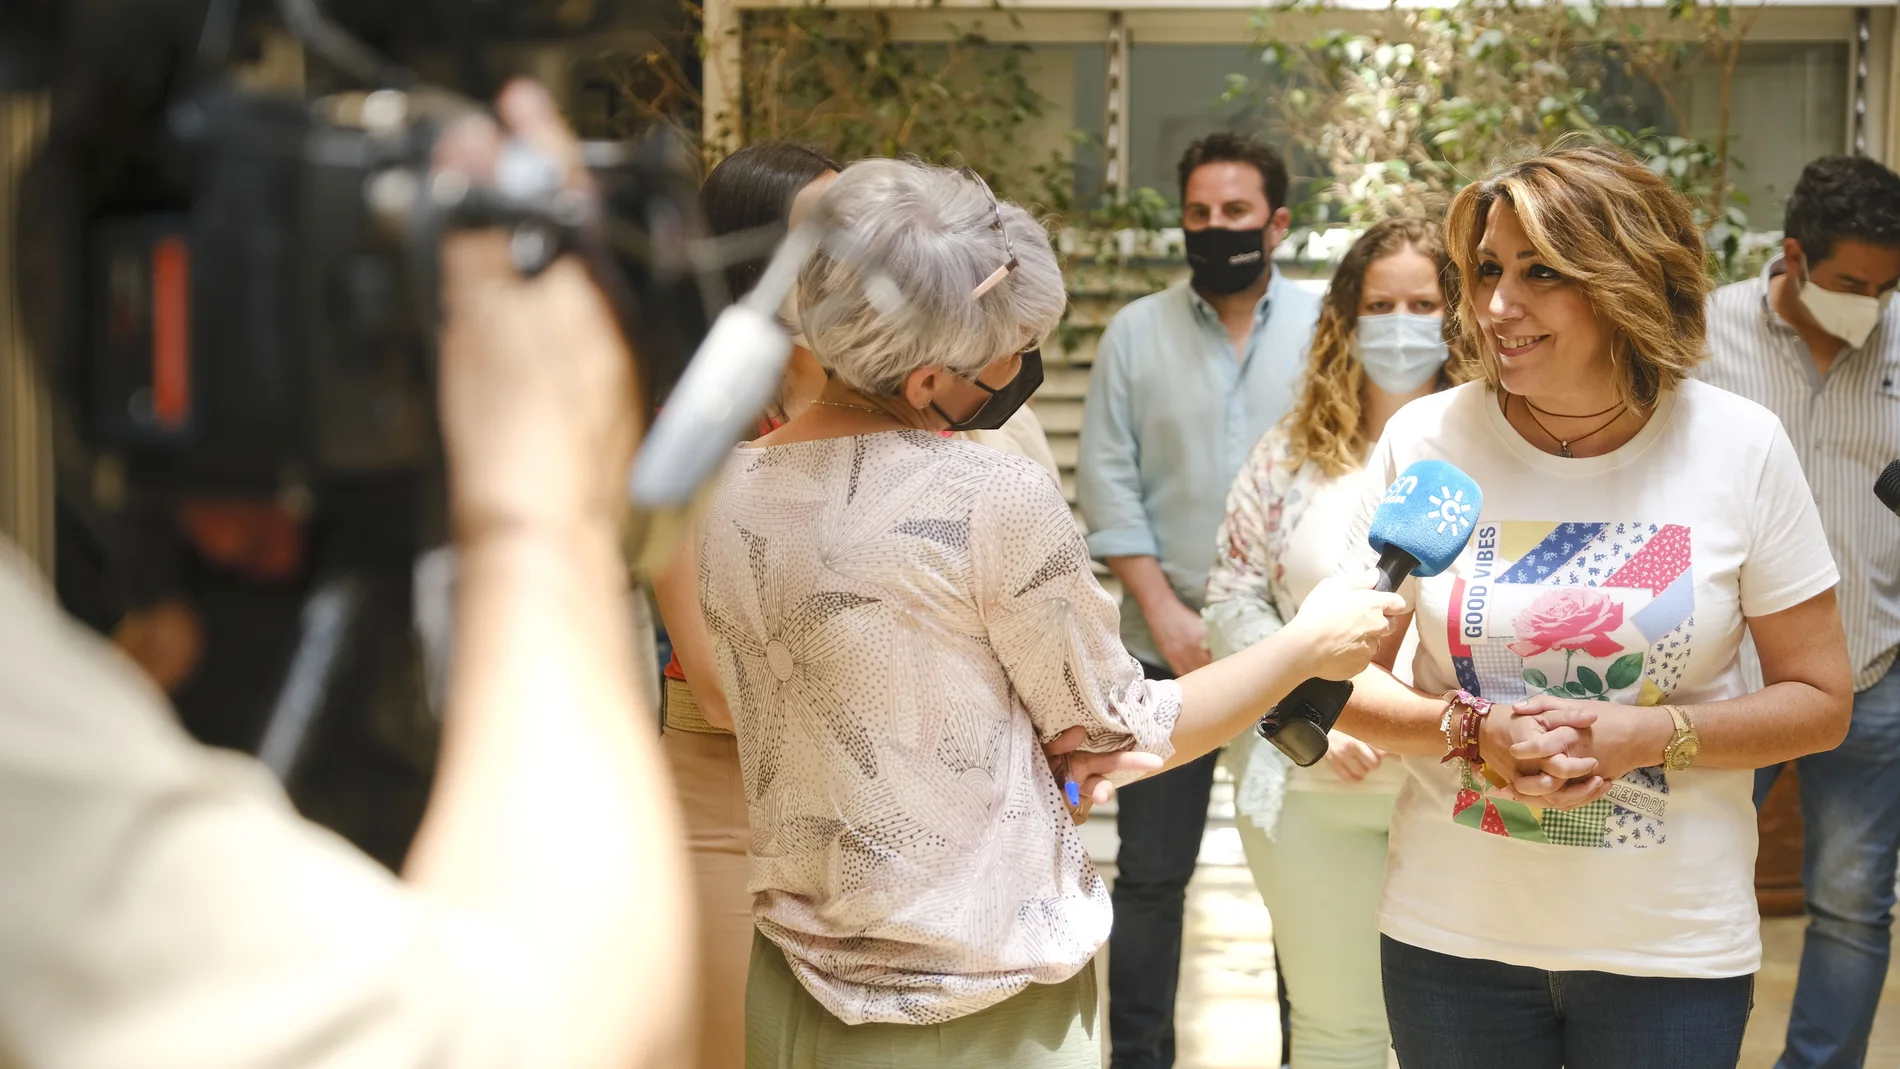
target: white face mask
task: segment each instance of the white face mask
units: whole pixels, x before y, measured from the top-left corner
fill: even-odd
[[[1891,290],[1877,298],[1822,289],[1810,279],[1802,284],[1799,294],[1801,300],[1820,327],[1832,335],[1845,341],[1850,348],[1859,349],[1878,325],[1893,294]]]
[[[1430,383],[1448,358],[1448,348],[1443,336],[1443,326],[1441,318],[1407,313],[1378,314],[1358,318],[1353,346],[1354,352],[1374,384],[1390,393],[1408,393]]]

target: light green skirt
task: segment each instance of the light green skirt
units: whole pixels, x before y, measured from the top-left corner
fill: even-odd
[[[1058,984],[1033,984],[1015,996],[978,1012],[937,1025],[878,1023],[847,1025],[823,1007],[797,980],[781,950],[763,936],[755,933],[746,993],[746,1069],[1035,1069],[1101,1069],[1101,1042],[1097,1034],[1097,993],[1093,964],[1083,967],[1073,978]]]

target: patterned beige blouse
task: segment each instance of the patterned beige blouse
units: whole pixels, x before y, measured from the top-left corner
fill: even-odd
[[[1181,700],[1177,684],[1148,681],[1117,639],[1118,609],[1090,572],[1087,550],[1053,478],[1033,462],[972,443],[912,430],[737,450],[701,526],[700,594],[735,720],[751,831],[751,880],[759,925],[814,996],[843,1022],[936,1023],[973,1013],[1037,983],[1060,983],[1086,964],[1107,937],[1111,908],[1038,744],[1080,724],[1093,751],[1135,748],[1167,756]]]

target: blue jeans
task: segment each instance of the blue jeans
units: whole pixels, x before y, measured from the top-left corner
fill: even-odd
[[[1109,939],[1108,1011],[1112,1069],[1169,1069],[1175,1061],[1174,1013],[1182,947],[1185,891],[1194,871],[1205,824],[1218,750],[1155,777],[1134,783],[1118,792],[1117,827],[1120,839],[1112,898],[1114,920]],[[1144,673],[1151,679],[1174,678],[1167,669],[1143,663]]]
[[[1753,976],[1706,979],[1626,976],[1594,971],[1555,972],[1439,954],[1381,936],[1384,995],[1394,1046],[1405,1069],[1736,1069],[1752,1001]]]
[[[1777,1069],[1845,1069],[1862,1066],[1889,963],[1897,862],[1900,858],[1900,672],[1890,671],[1882,680],[1855,696],[1850,731],[1838,749],[1798,759],[1800,797],[1805,827],[1803,874],[1809,920],[1784,1051]],[[1755,800],[1759,807],[1780,770],[1780,765],[1757,772]]]

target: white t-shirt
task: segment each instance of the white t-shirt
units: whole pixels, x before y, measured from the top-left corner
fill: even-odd
[[[1531,446],[1505,421],[1494,394],[1477,382],[1414,402],[1392,418],[1368,465],[1370,487],[1350,544],[1359,546],[1383,487],[1416,460],[1452,462],[1478,482],[1484,499],[1469,546],[1446,573],[1405,583],[1420,637],[1413,676],[1428,693],[1463,688],[1500,703],[1546,688],[1623,703],[1695,705],[1745,694],[1738,653],[1747,618],[1780,612],[1828,590],[1838,579],[1811,495],[1791,445],[1774,414],[1752,402],[1695,380],[1666,395],[1638,436],[1611,454],[1587,459],[1556,458]],[[1380,929],[1394,939],[1437,952],[1549,970],[1598,970],[1628,975],[1723,977],[1754,973],[1760,961],[1759,921],[1753,891],[1756,830],[1751,771],[1694,768],[1666,776],[1660,768],[1637,769],[1614,786],[1610,797],[1568,813],[1483,798],[1470,780],[1434,758],[1406,758],[1410,777],[1395,807]]]

